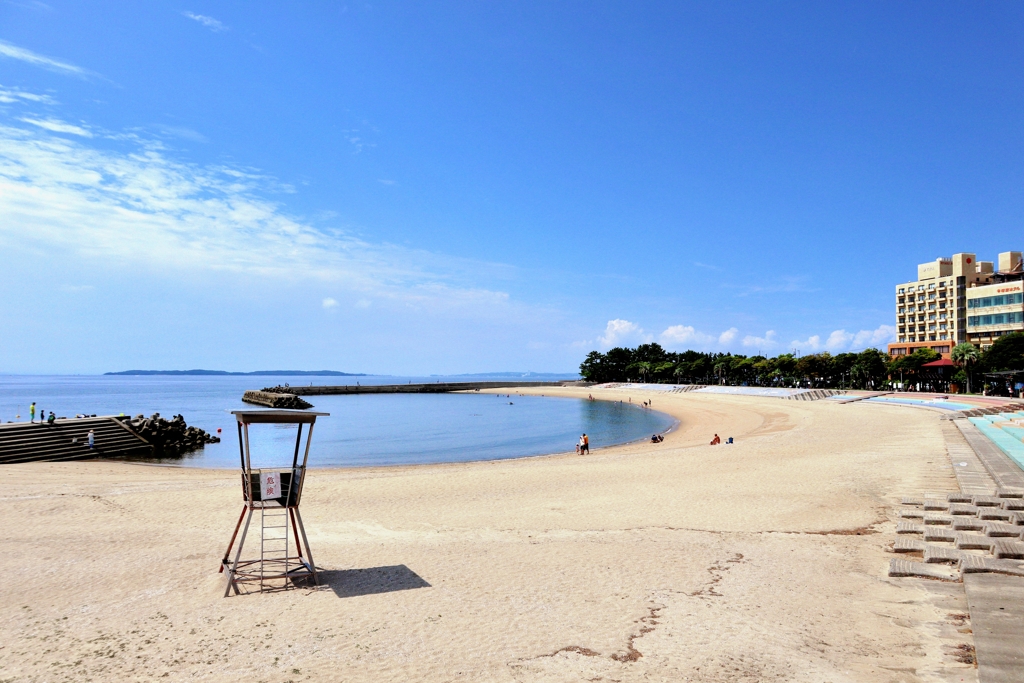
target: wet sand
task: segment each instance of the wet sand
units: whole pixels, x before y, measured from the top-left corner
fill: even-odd
[[[316,564],[325,569],[322,588],[227,598],[218,565],[242,504],[238,473],[98,462],[11,465],[1,468],[4,533],[0,537],[0,680],[49,681],[73,680],[434,681],[939,681],[977,680],[973,667],[956,662],[952,648],[971,639],[951,615],[967,611],[961,585],[886,577],[896,504],[902,496],[957,490],[936,413],[889,406],[689,394],[632,396],[682,420],[662,444],[634,444],[573,454],[465,464],[311,471],[304,490],[303,513]],[[528,393],[625,398],[622,392],[546,388]],[[737,439],[732,446],[706,446],[713,432]]]

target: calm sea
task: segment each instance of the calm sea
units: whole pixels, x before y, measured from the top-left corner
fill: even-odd
[[[675,421],[667,415],[628,404],[550,397],[517,396],[513,391],[511,397],[488,394],[397,394],[306,397],[318,411],[332,414],[316,421],[309,464],[320,467],[412,464],[502,459],[571,451],[581,433],[587,433],[593,449],[642,439],[671,428]],[[187,422],[222,437],[222,442],[171,462],[192,467],[235,467],[239,464],[237,432],[231,411],[255,408],[239,400],[245,390],[280,384],[381,384],[444,381],[466,381],[470,378],[350,377],[116,376],[0,376],[0,421],[28,420],[28,405],[34,400],[39,408],[68,418],[76,414],[129,415],[160,413],[165,418],[181,413]],[[295,427],[254,426],[249,430],[253,454],[263,464],[272,465],[279,457],[289,460],[294,444]],[[507,377],[472,377],[472,381],[511,380]]]

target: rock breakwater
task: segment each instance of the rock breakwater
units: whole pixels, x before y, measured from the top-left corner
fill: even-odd
[[[251,390],[246,391],[242,398],[243,402],[274,408],[283,409],[305,409],[312,408],[313,405],[295,395],[280,387],[276,387],[269,389],[265,389],[261,391]]]
[[[182,415],[176,415],[170,420],[161,417],[159,413],[155,413],[148,418],[141,414],[130,420],[124,420],[123,424],[152,445],[156,456],[161,457],[173,457],[199,449],[208,443],[219,443],[220,439],[199,428],[187,425]]]

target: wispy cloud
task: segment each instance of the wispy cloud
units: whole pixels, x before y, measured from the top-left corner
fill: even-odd
[[[505,293],[479,285],[511,267],[363,240],[339,229],[319,228],[288,212],[273,198],[289,188],[252,169],[223,166],[202,166],[180,162],[160,142],[131,133],[110,134],[50,118],[25,116],[23,127],[0,122],[0,244],[5,250],[17,250],[50,258],[99,259],[114,267],[143,268],[152,273],[198,271],[246,274],[296,283],[313,279],[352,293],[352,300],[374,301],[386,306],[495,319],[525,310]]]
[[[322,300],[322,306],[325,310],[329,310],[338,307],[338,302],[334,298],[328,297]]]
[[[26,123],[54,132],[70,134],[90,138],[94,135],[88,130],[82,127],[64,122],[57,119],[38,119],[23,117],[20,120]]]
[[[12,88],[8,87],[0,86],[0,103],[6,104],[21,103],[27,102],[45,104],[55,104],[55,101],[48,95],[29,92],[15,87]]]
[[[165,135],[194,142],[206,143],[208,141],[206,137],[200,133],[190,128],[182,126],[175,126],[163,124],[154,124],[151,128]]]
[[[181,14],[199,23],[209,29],[215,32],[220,32],[228,30],[228,27],[220,21],[212,17],[206,15],[196,14],[189,11],[186,11]]]
[[[35,53],[31,51],[0,40],[0,57],[17,60],[59,73],[81,77],[87,77],[93,75],[90,71],[69,63]]]

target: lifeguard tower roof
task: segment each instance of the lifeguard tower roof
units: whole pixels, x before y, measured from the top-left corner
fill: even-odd
[[[288,424],[295,423],[314,423],[317,417],[329,416],[329,413],[297,410],[238,410],[231,411],[239,423],[247,424],[266,423]]]

